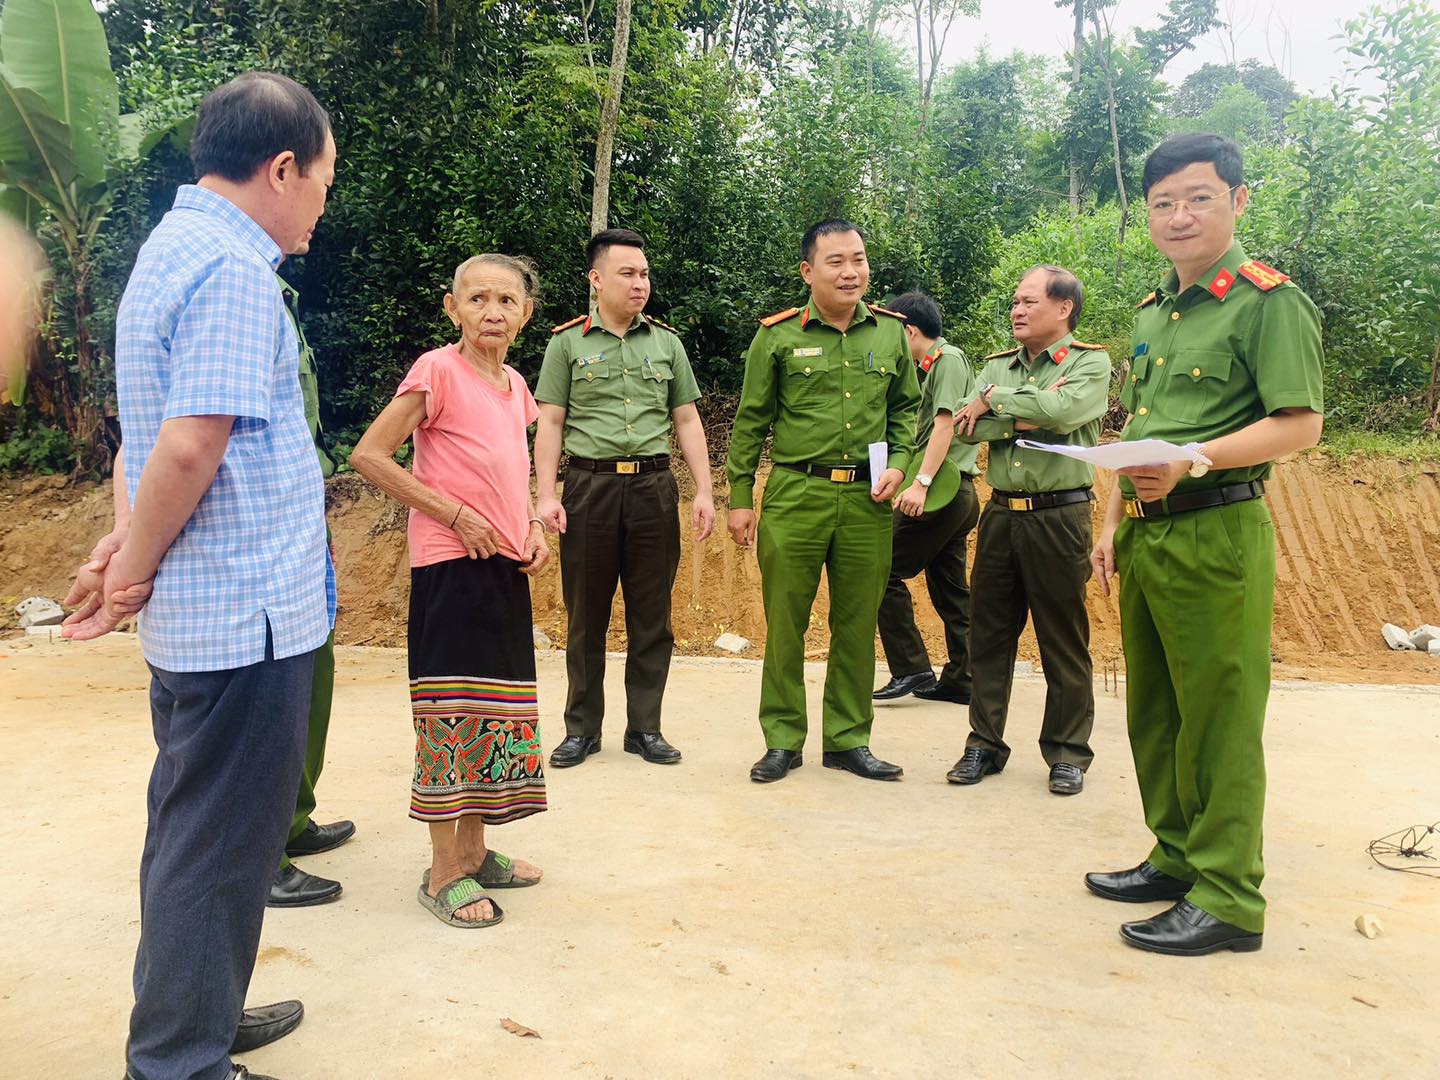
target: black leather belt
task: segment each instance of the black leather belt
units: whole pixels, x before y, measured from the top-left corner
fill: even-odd
[[[1183,492],[1161,500],[1145,502],[1129,497],[1124,500],[1124,512],[1127,517],[1138,519],[1169,516],[1175,514],[1247,501],[1262,497],[1264,493],[1263,481],[1256,481],[1226,485],[1201,491]]]
[[[1012,511],[1025,512],[1093,501],[1095,497],[1091,488],[1035,493],[1011,492],[998,490],[992,490],[992,502],[998,502]]]
[[[622,475],[632,475],[670,469],[670,457],[667,453],[658,456],[635,459],[597,460],[570,456],[568,466],[596,473],[610,473]]]
[[[778,463],[781,467],[830,480],[837,483],[864,482],[868,483],[870,479],[870,472],[868,464],[834,466],[811,463]]]

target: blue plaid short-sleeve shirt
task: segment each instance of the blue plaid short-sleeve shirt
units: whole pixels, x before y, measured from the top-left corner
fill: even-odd
[[[152,596],[138,621],[145,659],[160,669],[179,672],[228,670],[265,660],[267,624],[277,660],[322,646],[334,621],[335,580],[326,545],[323,483],[306,420],[298,378],[298,345],[275,274],[282,251],[254,220],[220,194],[192,185],[180,187],[173,206],[143,245],[118,310],[116,372],[128,497],[133,504],[140,477],[164,421],[185,416],[228,415],[236,420],[214,481],[159,565]]]

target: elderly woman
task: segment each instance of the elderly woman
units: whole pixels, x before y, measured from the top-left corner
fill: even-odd
[[[538,278],[530,262],[499,254],[481,254],[460,264],[443,305],[461,340],[421,356],[353,451],[350,464],[371,482],[410,508],[408,534],[412,570],[408,633],[409,681],[417,746],[409,816],[428,823],[433,858],[418,893],[421,904],[451,926],[473,928],[498,924],[504,913],[484,889],[529,886],[540,880],[540,870],[487,848],[485,826],[519,819],[546,809],[536,698],[536,676],[528,580],[546,565],[551,555],[529,497],[530,462],[525,432],[539,413],[522,377],[504,362],[508,349],[532,315]],[[414,435],[413,475],[394,462],[394,452]]]

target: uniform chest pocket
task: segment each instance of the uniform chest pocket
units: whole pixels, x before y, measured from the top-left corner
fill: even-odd
[[[885,404],[892,382],[898,373],[891,364],[878,364],[865,370],[863,382],[866,404],[873,407],[880,407]]]
[[[673,379],[673,368],[669,361],[647,359],[641,363],[641,372],[643,384],[654,403],[663,407],[668,405],[670,390]]]
[[[784,395],[789,402],[799,407],[823,405],[830,398],[830,380],[831,359],[823,353],[819,355],[793,356],[784,357]]]
[[[1178,350],[1168,361],[1169,375],[1155,393],[1154,407],[1161,414],[1177,422],[1188,424],[1198,424],[1220,400],[1230,377],[1233,354],[1223,350]]]
[[[572,364],[572,383],[593,382],[597,380],[608,378],[610,374],[610,361],[602,357],[585,361],[577,361]]]
[[[1149,355],[1142,354],[1130,358],[1122,367],[1120,373],[1119,399],[1126,411],[1133,414],[1136,410],[1139,402],[1141,384],[1145,382],[1149,372]]]

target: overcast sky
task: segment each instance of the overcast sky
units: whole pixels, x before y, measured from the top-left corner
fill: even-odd
[[[1220,0],[1220,17],[1233,24],[1238,58],[1253,57],[1265,63],[1273,63],[1291,78],[1301,92],[1323,93],[1343,71],[1343,57],[1334,36],[1340,32],[1342,23],[1375,5],[1376,0]],[[994,56],[1018,50],[1063,56],[1071,40],[1072,24],[1068,13],[1055,8],[1054,0],[981,0],[980,17],[955,21],[947,38],[944,63],[949,66],[974,54],[983,41]],[[1165,79],[1175,84],[1204,63],[1226,63],[1229,45],[1219,30],[1208,35],[1166,68]],[[1163,0],[1121,0],[1112,11],[1117,33],[1137,25],[1153,28],[1166,5]],[[892,30],[896,40],[913,46],[912,30],[897,24]]]

